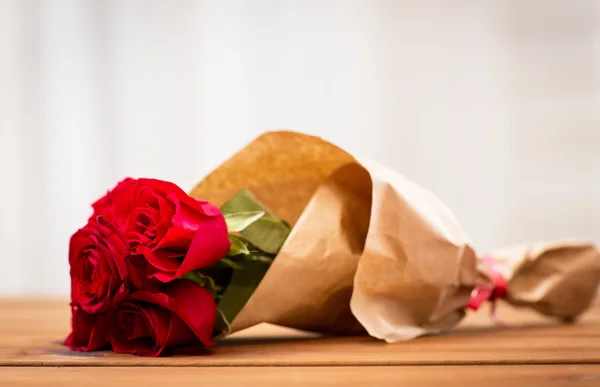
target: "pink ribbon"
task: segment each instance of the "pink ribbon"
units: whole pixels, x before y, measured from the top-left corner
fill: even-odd
[[[506,297],[508,283],[500,271],[497,263],[490,257],[485,256],[481,258],[487,269],[488,275],[492,281],[492,284],[481,284],[476,286],[472,291],[470,300],[466,307],[467,308],[473,310],[478,310],[483,303],[489,300],[491,303],[490,317],[497,325],[504,325],[499,319],[496,314],[496,302],[498,299]]]

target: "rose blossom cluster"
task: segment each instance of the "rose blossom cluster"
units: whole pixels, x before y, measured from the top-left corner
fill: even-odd
[[[146,356],[193,351],[213,344],[212,335],[217,311],[215,301],[210,293],[199,284],[181,277],[190,272],[213,265],[226,255],[230,247],[226,222],[219,209],[210,203],[194,199],[172,183],[151,179],[128,179],[122,181],[102,198],[93,204],[94,212],[87,224],[71,237],[69,255],[71,286],[72,331],[64,343],[74,350],[91,351],[112,347],[114,352]]]

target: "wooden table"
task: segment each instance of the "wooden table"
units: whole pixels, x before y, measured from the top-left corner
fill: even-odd
[[[223,341],[207,355],[160,358],[142,358],[105,352],[89,353],[70,352],[60,343],[69,330],[69,308],[65,300],[2,300],[0,304],[0,386],[130,386],[139,384],[146,386],[211,386],[251,385],[264,386],[328,385],[357,386],[370,385],[457,386],[600,386],[600,303],[596,304],[577,324],[559,325],[524,311],[513,310],[501,304],[499,315],[512,326],[503,328],[491,326],[486,310],[472,314],[455,330],[447,334],[420,338],[406,343],[386,344],[368,337],[327,337],[266,325],[258,326],[237,334]]]

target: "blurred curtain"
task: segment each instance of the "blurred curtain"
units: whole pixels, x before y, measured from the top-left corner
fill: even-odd
[[[481,251],[521,240],[572,237],[600,240],[600,3],[593,1],[299,1],[283,0],[229,1],[62,1],[0,0],[0,294],[67,294],[69,288],[67,256],[69,236],[89,217],[89,203],[124,176],[147,176],[172,180],[186,189],[263,130],[289,128],[315,134],[387,164],[432,190],[455,212]]]

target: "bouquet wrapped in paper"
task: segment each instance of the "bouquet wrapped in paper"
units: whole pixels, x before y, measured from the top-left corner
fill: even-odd
[[[203,179],[188,195],[171,183],[148,179],[126,179],[93,205],[94,212],[87,225],[71,237],[70,256],[72,287],[72,331],[65,343],[75,350],[94,350],[108,348],[120,352],[151,356],[200,351],[218,338],[263,322],[334,335],[367,334],[391,343],[452,328],[465,316],[467,309],[477,309],[484,302],[502,298],[511,304],[531,308],[542,314],[571,321],[586,310],[594,298],[600,282],[600,253],[592,244],[577,242],[531,244],[507,248],[479,257],[451,212],[432,194],[400,174],[369,160],[358,158],[319,138],[292,132],[270,132],[258,138]]]

